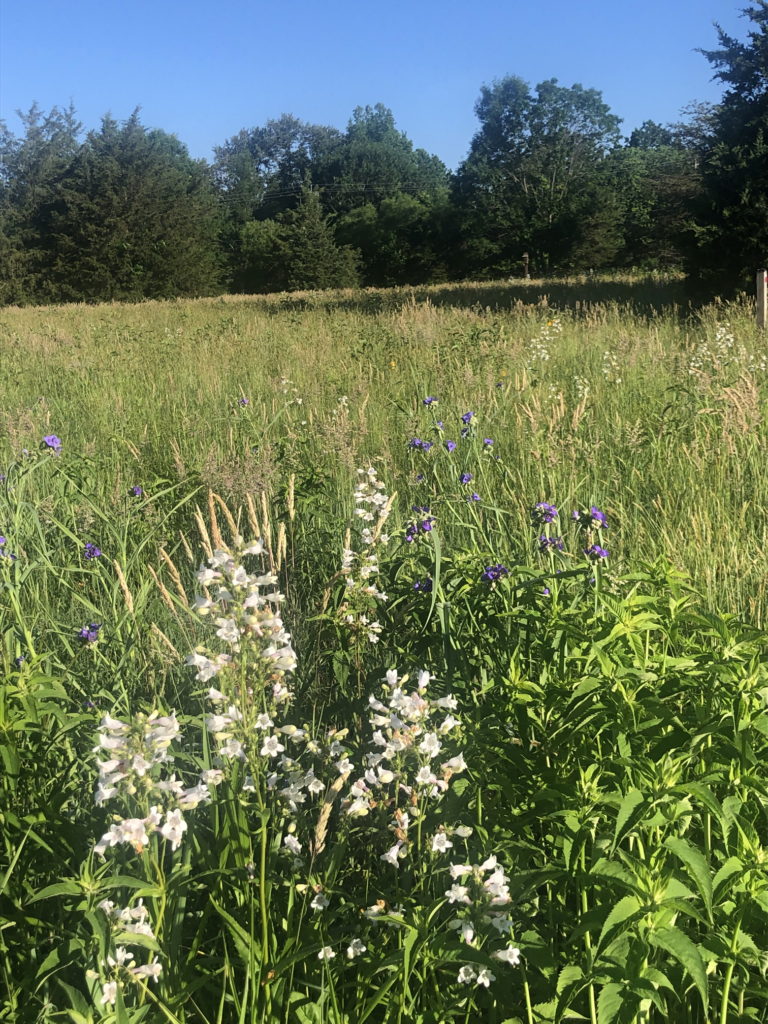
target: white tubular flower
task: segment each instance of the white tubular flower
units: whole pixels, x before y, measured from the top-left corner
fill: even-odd
[[[348,959],[353,959],[360,955],[368,949],[364,944],[361,939],[355,938],[351,940],[346,952]]]
[[[328,960],[333,958],[337,955],[330,946],[324,946],[318,953],[318,959],[323,960]]]
[[[399,839],[396,844],[391,847],[385,854],[381,855],[380,859],[385,861],[390,864],[395,868],[399,868],[399,854],[404,842]]]
[[[279,736],[273,735],[266,738],[260,751],[261,756],[275,757],[285,750],[285,748],[279,741]]]
[[[323,892],[318,892],[310,903],[311,908],[316,911],[326,909],[329,905],[330,902]]]
[[[462,903],[470,905],[472,901],[469,895],[468,887],[455,883],[449,889],[444,892],[450,904],[457,903]]]
[[[431,759],[437,756],[442,748],[442,746],[436,734],[432,732],[426,734],[423,740],[419,745],[418,749]]]
[[[475,934],[474,927],[470,921],[456,918],[448,924],[451,929],[459,931],[461,940],[468,944],[472,944]]]
[[[162,972],[162,966],[156,962],[149,964],[141,965],[136,967],[130,968],[130,972],[134,977],[143,978],[156,982]]]
[[[454,845],[448,838],[445,832],[438,832],[433,836],[432,843],[432,852],[444,853]]]
[[[257,718],[254,727],[258,730],[265,730],[273,727],[274,723],[267,713],[260,713]]]
[[[453,774],[465,771],[467,766],[462,753],[450,759],[442,764],[442,769]]]
[[[118,985],[116,981],[111,981],[105,983],[102,987],[102,993],[100,1002],[104,1005],[114,1005],[116,1001]]]
[[[496,980],[496,977],[487,968],[483,968],[477,975],[476,984],[478,986],[489,987],[491,982]]]
[[[302,848],[300,843],[295,836],[289,834],[284,837],[283,844],[294,856],[299,856]]]
[[[521,952],[519,948],[513,946],[509,946],[504,949],[493,953],[492,956],[497,959],[511,966],[518,966],[520,962],[520,958]]]
[[[167,814],[165,824],[161,827],[160,831],[162,835],[166,840],[170,841],[172,850],[178,849],[182,841],[184,833],[188,827],[179,809],[174,809]]]
[[[472,982],[477,978],[477,974],[472,967],[468,965],[464,965],[459,970],[457,979],[460,984],[468,984]]]

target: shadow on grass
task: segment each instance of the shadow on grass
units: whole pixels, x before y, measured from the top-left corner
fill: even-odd
[[[384,312],[396,312],[409,305],[427,303],[432,306],[497,311],[526,308],[542,308],[588,314],[597,308],[616,307],[642,317],[653,318],[664,316],[688,317],[705,303],[692,297],[683,278],[661,278],[648,276],[622,279],[587,277],[553,280],[475,282],[374,289],[354,289],[245,296],[227,296],[225,302],[260,304],[266,312],[343,311],[374,315]]]

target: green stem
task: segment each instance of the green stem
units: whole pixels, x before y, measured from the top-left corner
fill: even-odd
[[[731,960],[727,967],[724,981],[719,1020],[720,1024],[727,1024],[729,996],[735,964],[735,960]],[[730,953],[735,953],[736,946],[744,912],[743,906],[738,915],[730,945]]]

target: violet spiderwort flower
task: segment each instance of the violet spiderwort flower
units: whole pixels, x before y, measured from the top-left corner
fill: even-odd
[[[468,495],[466,500],[476,502],[480,502],[481,498],[479,494],[474,492],[470,495]]]
[[[475,415],[473,411],[469,411],[464,414],[461,417],[462,422],[466,425],[469,425],[472,421]]]
[[[575,510],[572,514],[572,518],[582,529],[608,529],[607,516],[596,506],[591,506],[589,510]]]
[[[564,550],[564,540],[560,537],[551,537],[543,534],[538,537],[539,552],[544,553]]]
[[[41,444],[44,450],[47,449],[55,455],[59,455],[62,448],[62,441],[57,435],[51,434],[53,435],[47,435],[42,438]]]
[[[467,472],[463,472],[460,477],[460,482],[463,484],[467,484],[473,479],[473,475]]]
[[[416,482],[422,482],[425,478],[425,474],[423,473],[418,473],[415,478]]]
[[[78,638],[85,643],[93,643],[98,640],[99,632],[101,628],[102,624],[98,623],[92,623],[87,626],[84,626],[77,634]]]
[[[248,406],[250,401],[247,397],[243,396],[238,399],[238,404],[242,407]]]
[[[481,579],[486,582],[490,583],[494,583],[502,577],[508,575],[510,570],[502,564],[500,563],[493,566],[487,566],[482,574]]]
[[[596,562],[609,557],[609,551],[596,544],[593,544],[583,550],[585,555],[590,561]]]
[[[101,549],[95,544],[91,542],[87,542],[84,547],[84,557],[88,560],[95,559],[101,557],[102,553]]]
[[[431,593],[433,588],[433,579],[427,575],[423,580],[417,581],[413,584],[413,590],[424,593]]]
[[[444,424],[445,423],[441,420],[437,420],[436,423],[436,428],[442,431]]]
[[[143,488],[139,485],[133,485],[129,490],[129,494],[135,497],[142,497],[144,493]]]
[[[461,430],[461,435],[462,439],[466,439],[470,434],[471,432],[469,427],[463,427]]]
[[[542,525],[552,523],[558,516],[558,509],[553,504],[546,502],[538,502],[531,508],[531,519],[532,525]]]
[[[450,440],[445,441],[445,447],[449,453],[453,452],[457,446],[455,441]]]
[[[423,399],[423,405],[428,407],[433,404],[437,403],[438,399],[433,396],[429,396]]]
[[[484,446],[489,447],[493,446],[494,442],[494,440],[490,438],[484,438],[483,441]]]

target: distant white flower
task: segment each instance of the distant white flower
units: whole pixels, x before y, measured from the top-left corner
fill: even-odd
[[[452,843],[445,832],[438,832],[433,836],[432,843],[432,851],[442,853],[446,851],[454,845]]]
[[[285,750],[284,745],[280,744],[279,739],[275,734],[265,739],[264,743],[260,751],[261,756],[265,756],[274,757]]]
[[[471,900],[467,886],[461,885],[454,883],[445,893],[449,903],[460,903],[471,904]]]
[[[149,964],[141,965],[136,967],[130,968],[130,972],[134,977],[143,978],[147,978],[148,980],[157,981],[162,972],[162,965],[156,962]]]
[[[315,895],[309,906],[314,910],[323,910],[327,908],[330,902],[324,893],[320,892]]]
[[[520,962],[520,948],[509,946],[504,949],[493,953],[493,957],[512,966],[517,966]]]
[[[473,829],[470,827],[461,825],[454,829],[454,834],[462,838],[466,838],[470,837],[473,833]]]
[[[421,752],[425,754],[431,759],[437,756],[442,748],[440,741],[435,733],[427,733],[418,748]]]
[[[330,946],[325,946],[318,952],[318,959],[323,960],[328,960],[336,956],[336,954]]]
[[[172,850],[177,850],[182,841],[184,833],[188,827],[179,809],[175,809],[166,814],[166,823],[160,828],[161,833],[165,839],[170,841]]]
[[[289,834],[284,837],[283,844],[291,853],[297,856],[301,853],[301,845],[295,836]]]
[[[458,982],[464,984],[469,984],[477,978],[477,975],[473,968],[467,965],[461,967],[458,973]]]
[[[113,981],[105,983],[102,988],[102,996],[100,1001],[104,1005],[115,1004],[117,993],[117,982]]]
[[[428,766],[423,766],[416,775],[416,782],[421,785],[433,785],[437,780],[437,778]]]
[[[398,842],[389,849],[385,854],[381,855],[381,859],[395,867],[399,867],[399,852],[403,844],[399,839]]]
[[[367,950],[367,948],[360,938],[355,938],[351,940],[350,944],[347,948],[347,956],[349,959],[353,959]]]
[[[265,730],[272,727],[274,723],[267,713],[262,713],[258,715],[255,724],[255,728],[259,730]]]
[[[496,980],[496,977],[486,968],[484,968],[478,973],[476,981],[477,986],[483,986],[487,988],[489,987],[491,982]]]

